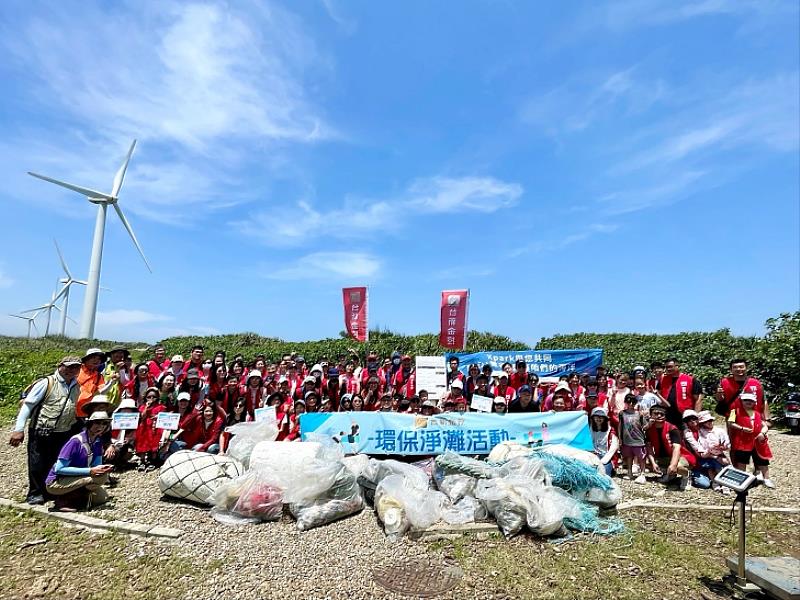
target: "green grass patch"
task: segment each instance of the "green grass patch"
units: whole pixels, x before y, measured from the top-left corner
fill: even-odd
[[[432,544],[431,550],[441,550],[458,561],[477,586],[489,585],[497,591],[516,597],[550,599],[573,598],[610,598],[614,600],[639,600],[643,598],[696,597],[707,581],[718,581],[728,572],[723,560],[736,552],[737,529],[729,527],[727,517],[699,511],[695,513],[637,510],[626,513],[627,533],[609,537],[577,536],[573,542],[552,544],[530,536],[487,543],[466,539]],[[796,538],[797,519],[775,514],[756,514],[748,525],[748,554],[762,556],[799,554],[800,542]]]
[[[190,591],[197,573],[203,573],[190,559],[178,555],[175,549],[146,538],[141,545],[134,545],[131,537],[116,533],[96,534],[11,509],[0,509],[0,587],[3,598],[78,598],[89,600],[165,600],[183,597]],[[24,547],[25,543],[45,539],[45,543]]]

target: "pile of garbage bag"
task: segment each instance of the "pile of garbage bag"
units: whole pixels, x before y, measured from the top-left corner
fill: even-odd
[[[228,457],[191,457],[193,461],[214,462],[213,482],[200,486],[208,493],[191,495],[190,499],[212,505],[211,515],[217,521],[232,525],[253,524],[279,520],[285,514],[292,515],[300,532],[321,526],[360,512],[368,500],[373,506],[388,538],[395,540],[438,523],[456,525],[494,520],[507,538],[526,530],[541,536],[565,536],[570,530],[609,535],[624,529],[619,519],[600,517],[599,509],[615,506],[621,499],[620,488],[593,463],[595,456],[568,447],[552,446],[534,450],[508,442],[485,461],[449,452],[411,464],[391,459],[381,460],[361,455],[345,456],[341,445],[321,437],[296,443],[275,442],[276,428],[270,423],[235,424]],[[174,486],[161,485],[168,493],[189,497]],[[206,470],[193,469],[190,477],[198,478]]]

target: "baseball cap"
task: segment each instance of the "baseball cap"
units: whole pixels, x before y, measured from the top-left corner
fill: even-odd
[[[177,397],[178,402],[179,401],[183,400],[190,401],[191,399],[191,394],[188,392],[180,392]]]
[[[709,410],[705,410],[698,413],[698,419],[701,424],[708,421],[714,421],[714,417]]]
[[[601,407],[595,407],[591,412],[591,417],[598,416],[604,417],[608,417],[608,414],[605,408]]]
[[[524,393],[522,392],[532,393],[532,388],[528,385],[527,384],[522,386],[518,389],[518,393]]]
[[[698,413],[692,409],[688,409],[683,412],[682,416],[682,420],[686,420],[690,418],[698,418]]]
[[[456,379],[451,383],[451,387],[462,389],[463,389],[463,383],[460,379]]]
[[[177,362],[181,362],[181,363],[185,362],[183,356],[179,354],[177,354],[172,357],[171,362],[173,363]]]
[[[740,395],[740,399],[743,401],[753,401],[753,402],[757,401],[757,397],[755,393],[747,392]]]
[[[566,391],[570,393],[571,395],[572,391],[569,386],[566,382],[562,381],[560,382],[559,382],[555,388],[553,393],[555,394],[561,391]]]

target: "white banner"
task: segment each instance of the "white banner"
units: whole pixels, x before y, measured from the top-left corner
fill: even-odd
[[[416,389],[418,394],[420,390],[427,390],[430,400],[439,401],[443,397],[446,392],[446,365],[444,356],[416,356]]]

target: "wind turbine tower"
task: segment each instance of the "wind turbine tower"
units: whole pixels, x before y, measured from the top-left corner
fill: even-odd
[[[87,286],[80,327],[79,337],[87,339],[93,339],[95,326],[105,228],[107,209],[109,205],[113,207],[150,272],[152,270],[136,237],[127,219],[118,203],[120,190],[124,180],[127,168],[136,145],[136,140],[134,140],[121,167],[117,172],[114,178],[111,192],[107,194],[35,173],[29,171],[29,175],[85,195],[90,202],[98,205],[88,277]]]

